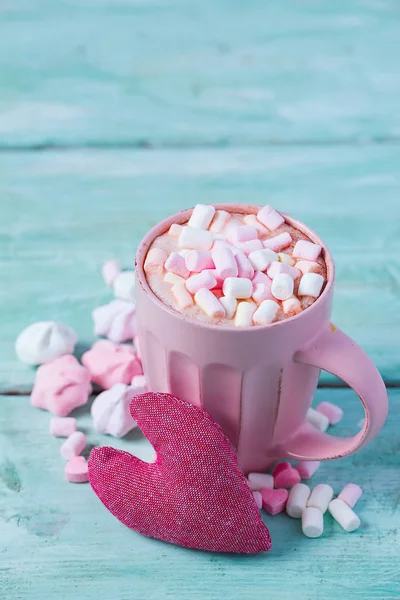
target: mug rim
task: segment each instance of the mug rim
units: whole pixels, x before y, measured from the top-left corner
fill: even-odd
[[[177,311],[160,300],[150,287],[147,281],[143,266],[148,251],[155,238],[166,233],[172,224],[182,224],[188,221],[194,208],[192,207],[180,211],[164,219],[151,228],[142,239],[137,250],[135,260],[135,270],[138,283],[146,294],[162,309],[181,321],[212,330],[221,330],[221,325],[205,322],[187,316]],[[302,222],[282,212],[278,211],[284,217],[286,222],[306,235],[315,243],[319,244],[323,250],[323,255],[327,269],[327,281],[323,292],[312,305],[300,313],[288,318],[268,324],[236,328],[237,327],[223,327],[223,332],[256,331],[265,330],[291,323],[302,318],[304,314],[316,309],[325,299],[332,290],[335,277],[335,268],[332,256],[327,246],[315,232]],[[252,204],[210,203],[217,210],[247,214],[256,214],[263,206]]]

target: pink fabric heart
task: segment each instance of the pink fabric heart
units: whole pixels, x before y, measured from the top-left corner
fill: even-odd
[[[206,412],[169,394],[147,393],[133,397],[130,405],[131,415],[156,450],[157,456],[155,463],[146,463],[128,453],[108,447],[96,448],[92,451],[89,461],[89,480],[95,492],[106,507],[124,524],[147,536],[185,547],[219,552],[254,553],[270,550],[271,544],[269,532],[263,523],[252,493],[238,465],[236,454],[220,428]]]
[[[89,371],[79,363],[77,359],[71,355],[65,355],[42,365],[37,369],[34,385],[30,399],[32,406],[49,411],[60,417],[66,417],[73,409],[86,403],[91,392],[90,375]]]
[[[100,340],[94,344],[90,350],[83,354],[82,358],[82,362],[90,371],[92,381],[96,383],[104,389],[108,389],[117,383],[122,383],[129,384],[134,376],[142,374],[141,362],[137,358],[134,348],[125,344],[119,345],[107,340]]]

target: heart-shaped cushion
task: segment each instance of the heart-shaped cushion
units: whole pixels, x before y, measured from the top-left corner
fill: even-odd
[[[270,535],[262,520],[251,491],[238,465],[236,454],[220,428],[204,410],[168,394],[160,393],[147,393],[133,397],[130,405],[131,415],[156,450],[157,458],[154,463],[147,463],[128,453],[108,447],[96,448],[92,451],[89,461],[89,480],[95,492],[103,503],[122,523],[145,535],[185,547],[218,552],[255,553],[269,550],[271,546]]]

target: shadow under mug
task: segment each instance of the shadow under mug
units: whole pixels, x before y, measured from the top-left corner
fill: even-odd
[[[193,209],[187,209],[166,219],[149,231],[138,248],[136,259],[138,332],[144,370],[150,390],[170,393],[206,410],[221,427],[237,451],[239,463],[245,473],[266,471],[277,459],[320,460],[342,457],[353,453],[372,440],[383,426],[387,413],[388,400],[385,386],[377,369],[361,348],[330,321],[334,280],[334,266],[330,252],[316,234],[303,224],[287,215],[283,215],[288,223],[304,233],[313,241],[322,246],[327,267],[328,281],[321,295],[312,306],[296,316],[268,325],[243,328],[223,327],[188,318],[161,302],[148,287],[143,268],[145,257],[154,239],[167,231],[172,223],[186,223]],[[329,371],[343,380],[357,392],[365,411],[365,424],[358,434],[350,438],[337,437],[316,430],[305,419],[317,386],[320,369]],[[239,205],[221,204],[214,207],[232,212],[255,213],[260,209],[252,205]]]

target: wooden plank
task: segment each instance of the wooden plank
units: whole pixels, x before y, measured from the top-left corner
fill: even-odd
[[[2,92],[0,103],[0,143],[3,147],[36,144],[112,144],[116,141],[132,144],[144,143],[157,145],[297,142],[307,140],[312,143],[330,141],[398,139],[400,128],[398,105],[400,87],[398,3],[394,0],[341,0],[334,3],[290,0],[281,3],[256,0],[244,3],[222,0],[206,0],[198,4],[167,0],[93,0],[48,2],[44,0],[5,0],[0,6],[0,79]]]
[[[51,438],[47,430],[50,414],[30,408],[27,398],[0,397],[0,517],[2,533],[0,539],[0,580],[2,600],[28,600],[84,598],[104,598],[161,600],[174,598],[218,600],[224,595],[235,600],[248,596],[260,600],[267,596],[279,600],[314,600],[317,596],[328,600],[337,598],[396,599],[400,597],[400,565],[398,559],[400,548],[400,489],[398,480],[400,409],[400,391],[390,392],[391,415],[378,439],[355,456],[323,464],[312,480],[312,485],[322,482],[331,483],[337,494],[346,482],[352,481],[362,486],[364,493],[356,508],[363,524],[357,532],[346,534],[327,514],[323,537],[314,541],[302,536],[299,521],[284,516],[263,516],[274,540],[271,554],[252,557],[219,555],[185,550],[142,537],[126,528],[107,512],[87,485],[71,485],[63,480],[63,460],[57,452],[62,440]],[[79,427],[87,432],[90,444],[110,444],[122,448],[148,459],[152,450],[137,431],[122,440],[115,440],[93,432],[87,406],[77,410]],[[350,390],[318,390],[317,401],[327,400],[340,404],[345,411],[344,422],[333,429],[338,435],[352,435],[362,414],[360,403]]]
[[[337,280],[333,320],[364,347],[390,382],[399,378],[398,335],[400,320],[399,206],[398,147],[360,148],[298,148],[204,151],[81,152],[42,154],[1,155],[0,160],[0,263],[2,334],[0,341],[0,389],[30,388],[34,372],[16,361],[12,344],[20,330],[35,320],[54,319],[74,326],[83,345],[93,342],[91,312],[94,307],[112,298],[100,278],[100,266],[105,259],[116,257],[127,267],[132,265],[135,249],[145,232],[164,216],[199,202],[267,202],[302,219],[316,230],[332,249],[337,265]]]

